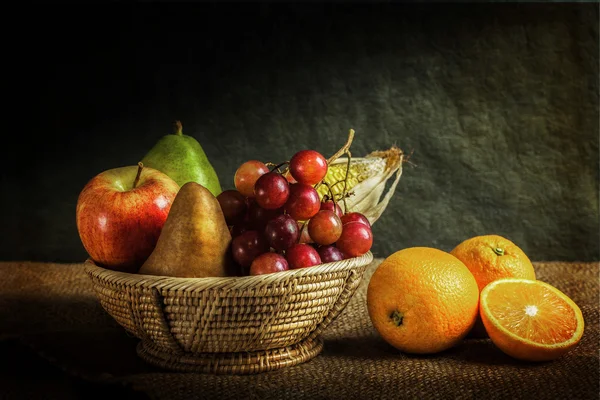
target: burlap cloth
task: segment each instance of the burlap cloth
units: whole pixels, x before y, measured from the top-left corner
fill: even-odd
[[[448,398],[457,399],[483,398],[487,399],[542,398],[583,399],[599,398],[599,263],[535,263],[538,278],[556,286],[572,298],[582,309],[586,326],[581,343],[571,353],[555,361],[538,364],[519,362],[504,355],[487,339],[468,339],[455,348],[439,354],[427,356],[411,356],[400,353],[380,339],[370,322],[366,309],[366,286],[373,271],[381,260],[376,260],[369,268],[361,286],[345,310],[324,334],[325,348],[321,354],[309,362],[280,370],[251,376],[220,376],[162,371],[146,364],[137,357],[135,350],[137,339],[127,335],[100,307],[81,264],[0,263],[0,317],[2,341],[17,337],[37,354],[70,375],[91,382],[124,385],[155,399],[215,398],[224,399],[294,399],[299,398],[332,399]]]

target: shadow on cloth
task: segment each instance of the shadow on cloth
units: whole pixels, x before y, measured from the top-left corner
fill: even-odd
[[[117,382],[110,384],[105,382],[95,383],[66,373],[55,365],[40,357],[16,339],[0,341],[0,351],[3,355],[3,363],[0,363],[0,397],[4,400],[20,400],[25,398],[31,400],[51,398],[55,399],[74,400],[78,399],[95,400],[117,397],[125,397],[129,400],[140,400],[149,398],[146,394],[134,390],[128,386]]]
[[[109,381],[115,378],[139,373],[156,372],[156,370],[139,358],[136,352],[136,346],[139,340],[122,330],[116,330],[58,332],[48,333],[41,335],[30,335],[22,337],[21,341],[42,357],[72,374],[93,381]]]
[[[95,297],[91,295],[77,293],[59,296],[48,293],[25,293],[4,295],[0,300],[0,319],[3,325],[0,335],[5,336],[19,336],[25,334],[32,334],[61,331],[121,329],[114,319],[104,311]]]
[[[362,337],[350,337],[325,340],[324,349],[320,356],[325,357],[343,357],[370,360],[394,359],[403,360],[434,360],[441,357],[465,363],[487,365],[496,365],[519,366],[523,367],[541,365],[523,362],[515,359],[505,354],[492,343],[490,339],[465,339],[454,347],[438,353],[430,354],[410,354],[402,352],[387,343],[381,338],[374,336],[366,336]]]

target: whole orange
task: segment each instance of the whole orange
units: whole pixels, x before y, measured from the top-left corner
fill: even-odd
[[[389,256],[378,266],[369,283],[367,291],[367,303],[369,316],[375,328],[386,342],[403,352],[412,353],[436,353],[447,349],[457,344],[472,329],[478,314],[479,291],[474,277],[460,260],[448,253],[438,249],[425,247],[414,247],[401,250]]]
[[[450,253],[462,261],[475,277],[480,291],[491,282],[504,278],[536,279],[534,268],[528,256],[513,242],[499,235],[482,235],[465,240],[453,249]],[[483,338],[488,336],[485,328],[480,317],[478,317],[475,325],[468,337]]]
[[[450,253],[463,262],[471,272],[477,282],[480,292],[488,284],[500,278],[509,278],[536,279],[534,268],[528,256],[515,244],[511,241],[499,235],[483,235],[471,238],[464,241],[454,248]]]

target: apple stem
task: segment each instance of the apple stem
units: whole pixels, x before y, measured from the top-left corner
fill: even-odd
[[[138,169],[137,174],[134,181],[133,186],[134,189],[137,185],[139,181],[141,174],[142,170],[144,167],[143,163],[142,162],[138,162]]]
[[[175,135],[182,136],[183,134],[182,129],[182,125],[181,121],[178,120],[174,122],[175,128]]]

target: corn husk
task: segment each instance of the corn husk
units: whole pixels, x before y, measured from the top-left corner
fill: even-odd
[[[379,219],[386,208],[395,191],[402,174],[403,152],[398,147],[394,146],[387,150],[373,152],[362,158],[352,157],[349,172],[346,191],[350,195],[345,198],[345,206],[342,199],[347,168],[348,157],[340,157],[329,165],[327,174],[324,179],[331,187],[336,200],[345,213],[347,205],[347,212],[358,212],[364,214],[369,220],[372,225]],[[326,185],[320,185],[318,191],[320,196],[330,195],[329,190]],[[387,182],[393,178],[394,180],[388,190],[384,195]]]

